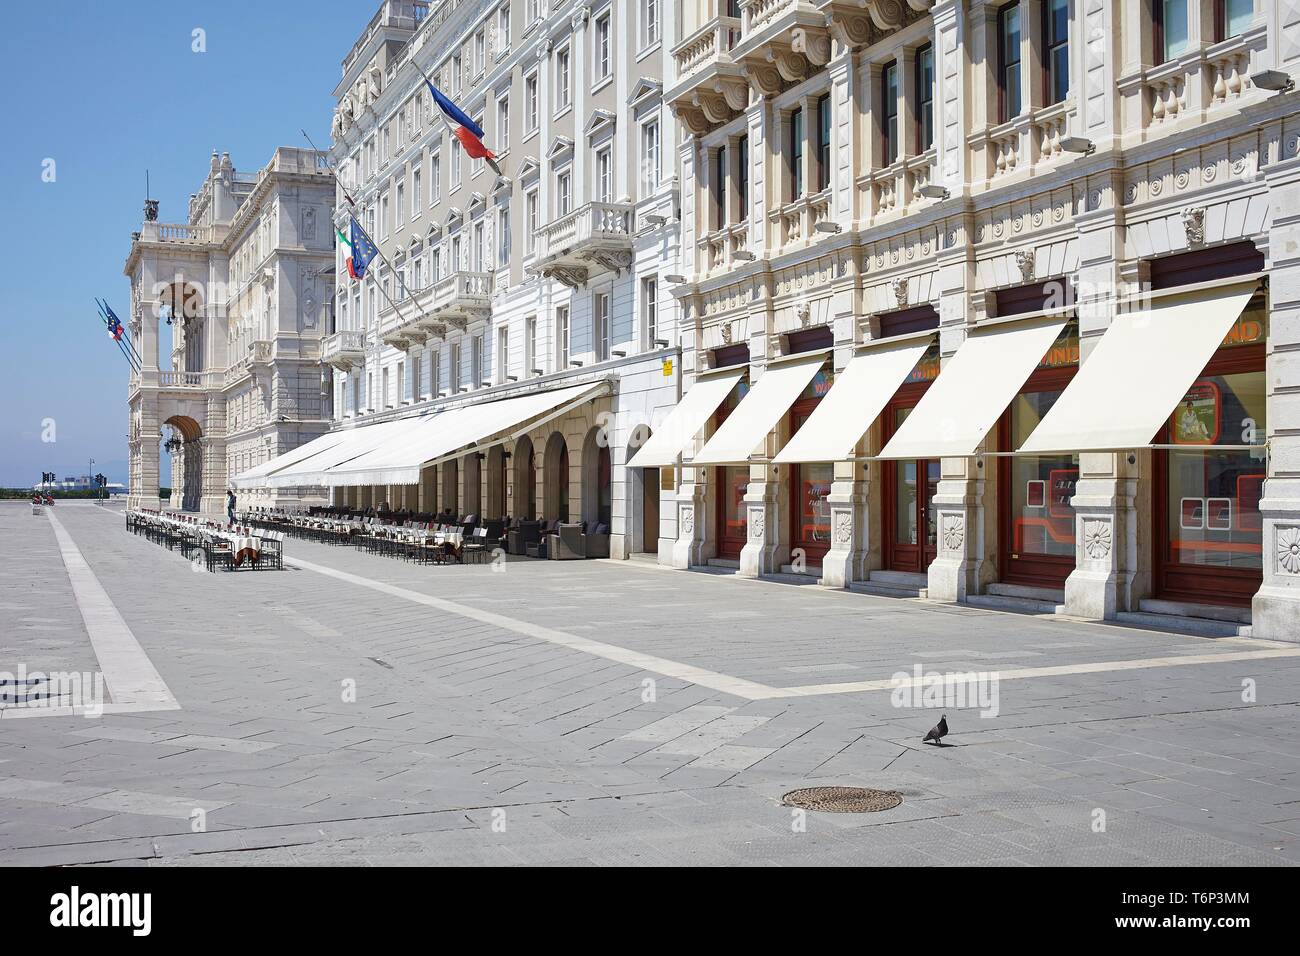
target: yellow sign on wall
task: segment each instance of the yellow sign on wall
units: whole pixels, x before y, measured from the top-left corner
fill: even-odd
[[[673,373],[673,359],[669,358],[664,359],[662,364],[663,374],[664,377],[671,377]]]

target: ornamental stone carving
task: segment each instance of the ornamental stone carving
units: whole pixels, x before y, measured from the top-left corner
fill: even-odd
[[[1029,282],[1033,280],[1035,271],[1035,255],[1032,249],[1017,251],[1014,255],[1015,262],[1018,270],[1020,273],[1022,282]]]
[[[749,525],[750,537],[752,540],[759,541],[763,540],[765,533],[765,513],[761,510],[757,510],[750,513],[749,518]]]
[[[853,522],[851,513],[847,511],[841,511],[836,514],[835,519],[835,541],[840,544],[847,544],[851,542]]]
[[[1193,207],[1182,210],[1181,216],[1188,246],[1193,247],[1201,245],[1205,242],[1205,207]]]
[[[964,516],[959,514],[949,514],[943,516],[943,542],[944,550],[950,552],[960,552],[964,541]]]
[[[902,308],[906,306],[908,301],[908,281],[906,277],[891,279],[890,288],[898,307]]]
[[[693,536],[694,532],[695,522],[694,507],[688,507],[682,511],[681,516],[682,531],[685,536]]]
[[[1293,576],[1300,575],[1300,527],[1278,527],[1276,537],[1276,544],[1278,567],[1278,573]]]
[[[1083,522],[1083,530],[1082,537],[1084,550],[1090,559],[1097,560],[1104,560],[1110,555],[1112,546],[1112,534],[1110,522],[1098,519],[1088,519]]]

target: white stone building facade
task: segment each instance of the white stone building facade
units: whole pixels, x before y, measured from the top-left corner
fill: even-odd
[[[515,0],[385,0],[343,62],[331,157],[341,179],[335,222],[345,236],[354,214],[382,251],[361,282],[348,278],[346,245],[339,243],[335,292],[337,331],[325,341],[325,359],[337,370],[333,400],[336,426],[344,430],[591,383],[608,382],[606,393],[505,442],[427,464],[417,485],[336,485],[335,502],[361,508],[384,505],[420,512],[609,523],[613,555],[656,554],[677,538],[674,510],[659,511],[660,476],[628,475],[623,465],[647,426],[678,401],[677,307],[667,284],[678,268],[677,124],[662,103],[663,78],[671,60],[668,38],[676,32],[672,5],[650,0]],[[503,174],[467,156],[440,117],[423,80],[426,75],[481,126]]]
[[[213,153],[207,179],[191,198],[185,223],[159,223],[154,203],[133,242],[123,271],[131,282],[130,333],[141,354],[141,369],[129,379],[129,505],[156,508],[160,483],[171,488],[170,508],[216,513],[225,511],[225,495],[234,475],[291,450],[327,431],[331,418],[329,370],[321,361],[321,342],[331,323],[334,257],[331,225],[334,187],[323,155],[312,150],[280,147],[265,166],[250,175],[238,172],[227,154]],[[241,504],[276,505],[326,501],[322,488],[283,488],[240,493]],[[160,476],[160,439],[167,439],[172,463],[171,476]],[[170,325],[171,354],[166,356],[163,328]]]
[[[1296,641],[1300,628],[1300,246],[1300,98],[1284,86],[1300,65],[1300,5],[1269,0],[1196,4],[1174,0],[698,0],[684,3],[663,98],[680,119],[683,283],[672,288],[680,305],[683,393],[732,368],[738,383],[713,417],[684,443],[676,502],[678,539],[666,552],[677,567],[729,563],[744,575],[815,574],[825,585],[1150,623],[1175,615],[1183,625]],[[1019,451],[1075,383],[1086,388],[1090,360],[1123,367],[1101,344],[1145,296],[1152,309],[1216,299],[1236,287],[1230,328],[1149,437],[1125,445],[1031,455]],[[839,457],[816,462],[781,459],[791,436],[842,383],[848,390],[850,361],[901,349],[919,343],[919,361],[876,403]],[[723,460],[707,451],[723,422],[746,412],[765,377],[796,365],[812,376],[752,453]],[[1181,360],[1192,312],[1149,360],[1150,382]],[[951,454],[978,406],[1003,392],[967,451]],[[1113,384],[1138,407],[1150,393],[1144,372]],[[935,423],[929,441],[911,442],[905,423],[910,415]],[[1027,366],[1008,373],[1015,349],[1038,348]],[[964,375],[966,402],[941,392]],[[933,448],[928,457],[901,458],[898,447]],[[993,356],[981,375],[970,371],[977,354]],[[1096,429],[1117,431],[1124,422],[1098,419]],[[984,347],[1005,331],[1006,349]]]

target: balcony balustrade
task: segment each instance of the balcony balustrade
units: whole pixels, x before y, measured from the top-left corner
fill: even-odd
[[[634,211],[631,204],[592,202],[543,226],[537,236],[536,255],[531,270],[540,275],[553,278],[575,289],[585,284],[593,268],[618,272],[630,266],[632,261],[632,236]]]

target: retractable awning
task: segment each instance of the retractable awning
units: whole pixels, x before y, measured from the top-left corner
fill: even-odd
[[[926,459],[973,456],[988,433],[1063,329],[1070,316],[1060,314],[1006,319],[972,331],[877,458],[884,459]]]
[[[269,475],[337,445],[344,439],[346,433],[338,431],[322,435],[290,451],[269,460],[232,478],[231,483],[235,488],[248,489],[266,487],[266,480]]]
[[[320,486],[326,484],[326,474],[329,469],[369,452],[383,443],[394,439],[409,430],[425,426],[438,416],[427,415],[419,417],[401,419],[361,426],[341,432],[343,439],[340,443],[269,475],[265,480],[267,487]]]
[[[696,436],[745,374],[747,365],[712,374],[705,373],[695,382],[661,425],[653,431],[650,437],[627,464],[629,468],[669,466],[675,464],[677,457]]]
[[[844,460],[852,455],[854,447],[874,422],[890,399],[924,355],[935,337],[933,332],[917,336],[912,334],[892,343],[885,341],[861,350],[837,376],[829,392],[782,450],[774,458],[775,463],[828,462]]]
[[[701,450],[692,460],[691,464],[745,464],[821,368],[828,353],[822,350],[770,364],[737,407],[727,418]]]
[[[1258,281],[1160,298],[1147,308],[1117,316],[1079,369],[1078,373],[1019,450],[1026,453],[1112,451],[1148,446],[1240,317],[1254,293]]]
[[[528,422],[534,424],[534,419],[594,399],[608,390],[608,384],[602,381],[459,407],[439,414],[424,427],[407,432],[329,469],[323,482],[330,486],[398,484],[419,484],[422,467]]]

